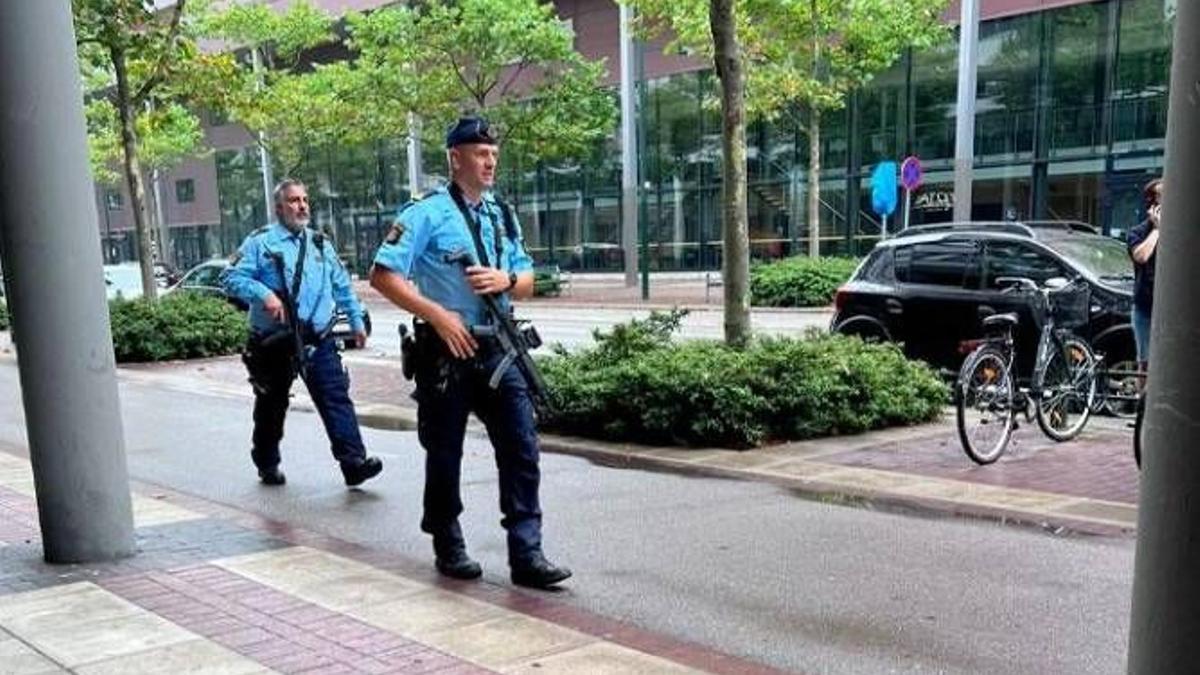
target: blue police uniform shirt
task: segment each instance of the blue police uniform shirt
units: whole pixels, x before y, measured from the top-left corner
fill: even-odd
[[[468,225],[446,188],[439,188],[418,201],[411,202],[400,209],[393,231],[377,252],[373,263],[412,280],[424,297],[459,315],[467,326],[487,323],[486,308],[481,298],[475,294],[467,282],[463,269],[459,264],[445,262],[446,255],[466,251],[474,261],[478,261],[475,243]],[[516,215],[512,213],[512,228],[511,237],[505,233],[503,215],[499,204],[491,193],[486,192],[478,205],[468,205],[468,210],[479,223],[481,240],[491,266],[518,274],[531,271],[534,264],[524,248]],[[498,257],[495,250],[498,231],[502,250]],[[502,307],[507,308],[508,299],[505,293],[500,299]]]
[[[279,331],[284,326],[272,318],[263,308],[263,302],[270,293],[274,293],[282,300],[281,291],[285,286],[290,294],[301,243],[301,235],[278,223],[273,223],[249,235],[241,246],[232,265],[222,273],[221,280],[225,291],[249,304],[251,330],[259,335]],[[315,330],[321,331],[333,321],[336,307],[345,311],[353,331],[364,331],[363,310],[354,293],[350,277],[329,241],[323,238],[318,248],[313,231],[306,227],[302,235],[307,238],[304,267],[297,302],[297,312],[300,322],[310,322]],[[282,253],[286,279],[279,277],[271,253]]]

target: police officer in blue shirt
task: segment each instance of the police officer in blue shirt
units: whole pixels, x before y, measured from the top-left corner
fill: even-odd
[[[287,478],[279,468],[281,442],[290,389],[297,375],[301,376],[320,415],[347,486],[356,486],[380,473],[383,463],[377,458],[367,456],[349,391],[349,379],[330,334],[339,308],[347,314],[358,345],[363,346],[367,338],[362,308],[353,291],[351,282],[332,245],[321,234],[309,228],[310,214],[306,188],[301,182],[287,178],[273,190],[277,221],[249,235],[222,276],[225,291],[250,305],[250,337],[243,357],[255,392],[252,459],[264,485],[283,485]],[[290,331],[285,297],[295,309],[305,359],[297,358],[294,332]]]
[[[469,413],[474,412],[486,426],[498,466],[502,524],[507,531],[508,557],[514,584],[547,589],[571,576],[571,571],[549,562],[543,554],[539,497],[539,449],[532,402],[525,379],[517,368],[508,368],[496,390],[487,381],[504,355],[496,343],[474,336],[469,327],[489,323],[482,295],[491,293],[507,311],[509,298],[527,298],[533,294],[532,261],[524,249],[517,221],[510,209],[491,194],[499,148],[485,119],[461,118],[445,138],[452,183],[403,208],[374,261],[370,284],[387,298],[416,317],[417,363],[415,371],[419,439],[426,452],[426,476],[421,529],[432,536],[436,568],[444,575],[468,580],[481,576],[481,566],[469,557],[458,518],[463,509],[460,493],[460,474],[464,437]],[[468,251],[475,264],[465,269],[446,258]]]

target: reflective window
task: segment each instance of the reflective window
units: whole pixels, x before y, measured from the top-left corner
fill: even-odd
[[[1053,257],[1030,246],[1019,242],[988,242],[987,247],[984,280],[986,288],[998,288],[997,279],[1003,277],[1021,277],[1030,279],[1041,285],[1049,278],[1066,276],[1063,266]]]
[[[898,281],[916,284],[925,284],[964,288],[967,282],[969,268],[974,266],[977,247],[976,242],[966,241],[945,240],[940,241],[897,247],[895,254],[895,273]]]

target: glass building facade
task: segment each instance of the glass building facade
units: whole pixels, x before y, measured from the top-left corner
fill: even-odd
[[[1162,170],[1172,30],[1164,0],[1103,0],[984,21],[980,30],[975,173],[972,215],[977,220],[1066,219],[1087,221],[1118,237],[1136,221],[1140,186]],[[948,221],[953,204],[957,44],[953,38],[934,50],[905,54],[895,66],[849,97],[843,110],[825,114],[822,132],[821,217],[822,253],[859,255],[880,237],[881,222],[871,209],[869,178],[877,162],[919,156],[925,172],[925,185],[912,195],[912,224]],[[644,124],[642,220],[652,270],[717,269],[721,262],[721,151],[719,114],[713,106],[717,82],[710,69],[646,80],[641,88],[639,120]],[[614,128],[612,138],[586,158],[549,164],[530,157],[502,156],[501,192],[518,210],[528,246],[536,260],[578,270],[621,270],[620,152]],[[365,270],[397,207],[409,198],[404,144],[381,143],[368,147],[312,148],[295,174],[309,183],[316,220],[335,234],[340,249],[359,271]],[[771,123],[753,122],[748,129],[748,202],[752,257],[767,259],[807,252],[807,134],[794,115],[784,114]],[[220,221],[190,236],[181,231],[174,248],[181,258],[230,253],[245,234],[265,220],[257,150],[249,148],[216,152]],[[444,178],[445,157],[439,144],[428,144],[422,162],[427,185]]]

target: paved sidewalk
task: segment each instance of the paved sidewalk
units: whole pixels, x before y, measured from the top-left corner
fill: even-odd
[[[534,298],[520,303],[541,306],[576,306],[642,309],[664,309],[678,306],[698,311],[722,311],[724,287],[718,285],[708,286],[704,272],[691,273],[657,273],[651,275],[648,299],[642,300],[640,276],[637,286],[625,286],[623,274],[574,274],[570,276],[571,283],[560,296]],[[387,303],[365,280],[357,280],[354,287],[358,296],[370,304]],[[801,312],[809,311],[827,311],[823,308],[775,308],[755,307],[755,311]],[[713,278],[719,278],[719,272],[713,272]]]
[[[718,449],[660,448],[542,435],[545,451],[579,455],[604,464],[770,482],[794,488],[811,496],[928,513],[971,516],[1065,531],[1107,535],[1129,535],[1136,526],[1138,474],[1131,455],[1131,433],[1125,420],[1096,417],[1077,441],[1059,444],[1044,437],[1034,424],[1022,424],[1003,459],[990,466],[975,466],[960,449],[951,413],[937,423],[850,436],[783,444],[742,452]],[[351,374],[353,395],[363,424],[382,429],[410,429],[415,427],[415,404],[408,394],[413,390],[394,361],[351,353],[344,356]],[[147,383],[223,396],[250,397],[244,371],[236,357],[121,368],[122,377]],[[300,385],[295,387],[294,407],[313,410]]]
[[[425,564],[410,562],[152,486],[134,485],[139,555],[120,562],[91,565],[50,565],[42,563],[31,472],[21,448],[0,447],[0,672],[11,675],[53,674],[202,673],[231,675],[274,672],[336,675],[356,673],[436,673],[444,675],[486,673],[774,673],[771,669],[572,608],[547,594],[475,582],[454,582],[442,579]]]

